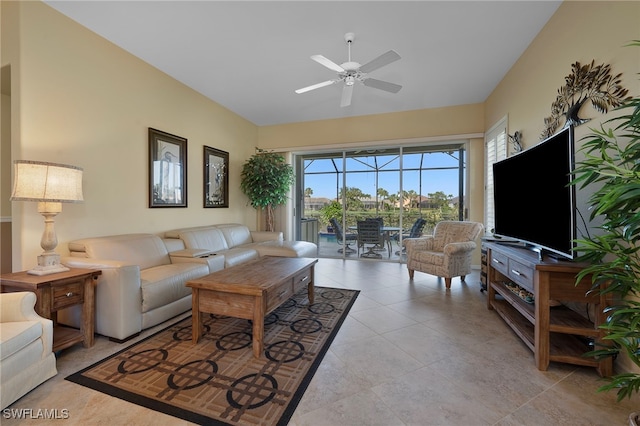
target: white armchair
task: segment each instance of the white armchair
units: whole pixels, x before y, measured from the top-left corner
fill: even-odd
[[[425,236],[418,238],[410,238],[403,240],[407,253],[407,266],[410,278],[413,279],[415,270],[445,278],[446,289],[450,289],[452,277],[461,276],[461,281],[465,281],[465,276],[471,272],[471,265],[472,253],[476,247],[475,241],[480,235],[484,228],[482,224],[477,222],[443,221],[436,224],[433,235]]]
[[[40,317],[35,311],[36,295],[31,292],[16,292],[14,293],[0,293],[0,410],[5,408],[37,386],[57,374],[55,356],[52,351],[53,335],[53,324],[51,320]]]

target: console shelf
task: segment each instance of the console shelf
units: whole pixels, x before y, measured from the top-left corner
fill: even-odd
[[[491,304],[491,306],[503,319],[523,341],[532,351],[535,351],[535,332],[533,323],[529,321],[523,316],[511,305],[505,300],[494,300]]]
[[[535,254],[523,248],[492,243],[487,243],[487,264],[488,268],[487,307],[497,312],[501,317],[534,353],[537,369],[547,370],[550,361],[596,367],[600,376],[610,376],[613,372],[612,358],[608,358],[600,361],[582,355],[589,350],[588,339],[598,342],[604,337],[604,332],[597,327],[605,319],[602,310],[609,302],[606,295],[587,293],[592,286],[587,278],[576,286],[575,277],[584,265],[550,259],[541,261]],[[596,315],[593,322],[565,306],[554,306],[553,301],[587,303],[595,306]],[[511,291],[504,283],[513,282],[534,294],[534,304],[527,303]]]

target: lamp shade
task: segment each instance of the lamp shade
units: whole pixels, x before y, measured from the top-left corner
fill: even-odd
[[[16,160],[14,164],[14,183],[11,201],[63,202],[77,203],[83,201],[82,181],[83,169],[75,166],[36,161]]]

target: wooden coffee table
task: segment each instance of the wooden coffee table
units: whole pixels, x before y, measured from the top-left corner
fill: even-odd
[[[195,280],[188,281],[185,285],[192,288],[192,324],[194,345],[198,342],[202,331],[201,312],[253,320],[253,353],[256,358],[260,358],[263,350],[264,326],[264,317],[296,293],[306,287],[310,304],[314,299],[314,269],[317,259],[276,257],[265,256],[257,260],[230,267]]]

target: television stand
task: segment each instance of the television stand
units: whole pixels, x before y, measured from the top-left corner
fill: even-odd
[[[496,243],[507,246],[515,247],[523,249],[528,250],[537,254],[538,261],[542,261],[545,253],[549,256],[549,254],[545,252],[543,248],[535,245],[511,240],[513,241],[497,242]]]
[[[491,242],[486,244],[487,252],[487,307],[491,310],[495,310],[522,341],[533,351],[536,367],[540,370],[547,371],[550,361],[595,367],[600,375],[604,377],[612,376],[613,370],[613,362],[611,357],[600,360],[582,356],[591,349],[586,342],[592,339],[597,347],[605,335],[605,331],[597,327],[605,321],[603,309],[611,303],[610,296],[595,292],[590,292],[591,282],[589,275],[576,285],[576,276],[586,265],[573,262],[561,261],[551,259],[541,260],[532,252],[522,246],[518,247]],[[552,301],[587,303],[594,305],[596,314],[593,322],[564,306],[551,307]],[[512,282],[534,294],[534,303],[530,304],[516,295],[506,286]]]

